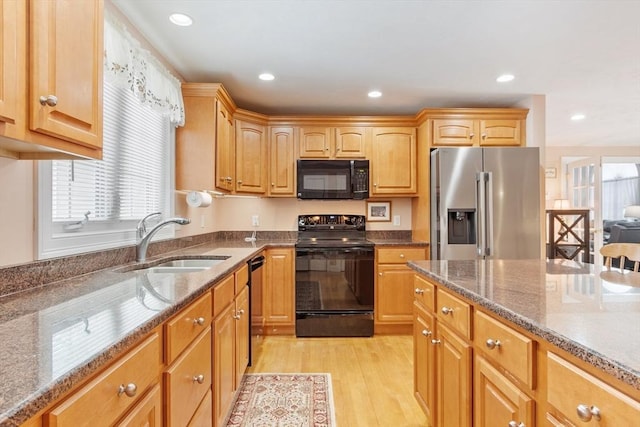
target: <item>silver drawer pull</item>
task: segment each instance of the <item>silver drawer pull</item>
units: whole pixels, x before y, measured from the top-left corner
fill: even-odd
[[[193,320],[193,323],[200,326],[204,325],[205,321],[205,318],[202,317],[198,317]]]
[[[416,288],[414,292],[416,292],[414,293],[420,295],[424,294],[425,290],[424,289]]]
[[[517,423],[517,422],[512,420],[508,423],[508,427],[526,427],[524,423]]]
[[[46,96],[40,96],[39,101],[41,105],[53,107],[57,105],[58,99],[55,95],[50,95]]]
[[[444,306],[443,308],[442,306],[441,312],[445,315],[449,314],[453,314],[454,309]]]
[[[432,339],[431,342],[432,344],[437,345],[441,343],[441,340],[437,339]]]
[[[432,332],[426,329],[423,329],[425,330],[421,330],[423,331],[421,332],[423,336],[427,337],[432,335]]]
[[[487,339],[486,343],[486,347],[491,350],[496,349],[494,348],[499,347],[501,346],[501,342],[499,340]]]
[[[193,381],[194,383],[197,382],[199,384],[203,384],[204,382],[204,375],[201,374],[193,377]]]
[[[582,421],[588,422],[592,420],[592,418],[597,421],[601,421],[601,416],[599,408],[595,406],[590,406],[583,404],[579,404],[577,407],[577,412],[578,418]]]
[[[125,386],[124,384],[121,384],[118,389],[118,396],[122,396],[120,395],[125,394],[129,397],[133,397],[135,396],[137,391],[137,387],[135,383],[130,383]]]

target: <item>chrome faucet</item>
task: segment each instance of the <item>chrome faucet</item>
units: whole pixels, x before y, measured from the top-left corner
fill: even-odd
[[[136,231],[137,240],[136,249],[136,258],[137,262],[142,262],[146,260],[146,252],[151,238],[159,229],[168,224],[173,223],[184,225],[191,223],[190,219],[179,217],[171,218],[161,221],[147,232],[146,221],[150,218],[156,216],[161,215],[161,212],[155,212],[146,216],[137,224]]]

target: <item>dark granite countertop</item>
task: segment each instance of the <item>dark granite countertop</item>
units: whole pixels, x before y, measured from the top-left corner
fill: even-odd
[[[151,258],[145,265],[180,256],[229,255],[228,259],[205,271],[183,274],[164,274],[135,271],[121,272],[136,264],[131,263],[90,273],[0,297],[0,340],[2,347],[0,354],[0,426],[20,425],[40,410],[80,383],[88,376],[116,358],[126,349],[160,324],[216,285],[219,281],[267,246],[294,246],[295,240],[285,239],[265,242],[223,241],[198,245]]]
[[[408,263],[412,268],[489,311],[525,329],[533,334],[591,364],[640,391],[640,289],[640,273],[620,273],[616,271],[602,271],[600,267],[571,261],[517,260],[471,261],[415,261]]]
[[[373,243],[377,246],[408,246],[423,247],[427,247],[430,245],[426,242],[416,241],[409,239],[399,239],[393,238],[389,239],[385,238],[371,238],[369,237],[366,239]]]

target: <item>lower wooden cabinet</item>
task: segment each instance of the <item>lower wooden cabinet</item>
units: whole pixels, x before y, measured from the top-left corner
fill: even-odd
[[[295,326],[295,290],[294,286],[295,278],[295,253],[293,248],[274,248],[265,250],[265,280],[263,292],[263,308],[265,320],[265,334],[269,335],[284,334],[293,334]]]
[[[60,404],[44,415],[45,424],[51,427],[66,426],[105,426],[112,425],[121,418],[140,401],[141,396],[154,385],[158,383],[160,367],[161,347],[161,338],[158,333],[154,333],[129,351],[114,364],[99,375],[93,380],[75,392]]]
[[[214,379],[213,391],[214,397],[214,426],[221,426],[232,402],[235,390],[235,358],[234,353],[235,331],[235,322],[234,318],[235,308],[231,302],[214,321],[213,353]]]
[[[476,356],[475,361],[474,390],[474,427],[512,426],[535,426],[535,401],[521,390],[517,386],[482,357]]]
[[[436,422],[436,413],[435,409],[436,401],[435,393],[436,379],[436,372],[435,347],[430,340],[434,339],[435,323],[435,318],[421,307],[420,303],[414,303],[414,389],[415,397],[418,402],[434,426]]]

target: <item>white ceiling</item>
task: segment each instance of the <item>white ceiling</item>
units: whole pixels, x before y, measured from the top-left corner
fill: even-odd
[[[640,0],[514,0],[508,1],[366,0],[111,0],[117,7],[187,82],[222,82],[239,107],[267,114],[303,113],[364,115],[413,114],[426,107],[510,107],[535,95],[546,95],[546,146],[601,145],[640,146]],[[195,23],[190,27],[176,27],[167,18],[174,11],[190,15]],[[496,76],[505,73],[515,74],[516,80],[505,84],[495,83]],[[267,70],[277,77],[272,83],[258,80],[256,76]],[[383,92],[382,98],[370,99],[365,94],[374,88]],[[582,122],[571,122],[570,115],[580,112],[588,116]]]

